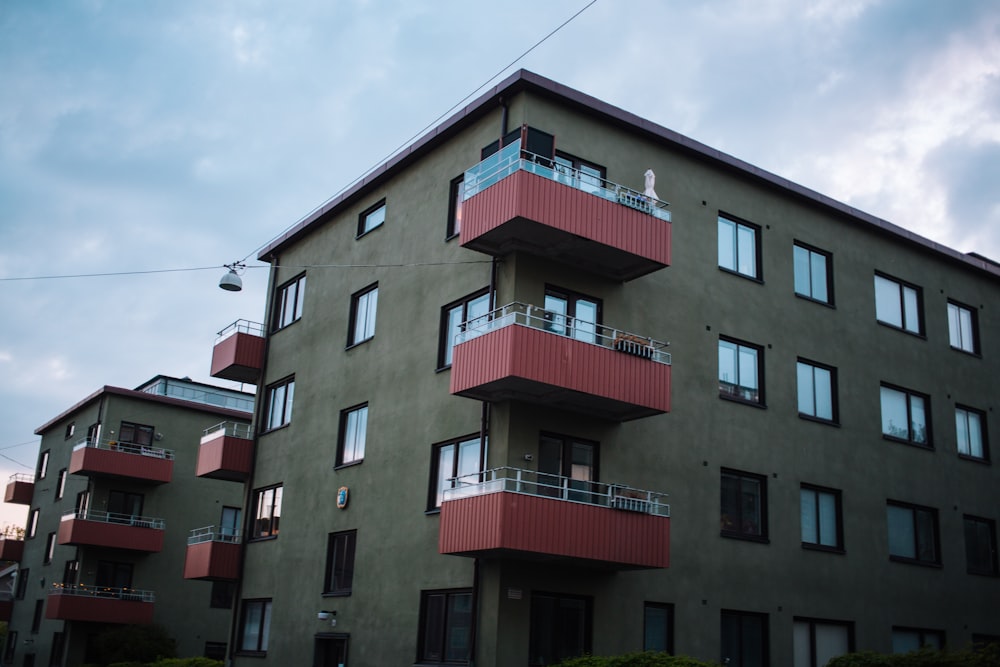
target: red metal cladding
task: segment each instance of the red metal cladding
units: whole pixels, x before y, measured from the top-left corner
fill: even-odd
[[[32,501],[34,485],[34,482],[18,481],[8,482],[5,492],[4,502],[30,505]]]
[[[165,531],[160,528],[152,528],[143,526],[95,521],[74,518],[61,520],[57,540],[60,545],[99,546],[145,552],[162,552]]]
[[[85,621],[118,624],[149,624],[153,622],[154,603],[146,601],[121,599],[113,597],[94,597],[58,594],[49,594],[46,606],[45,615],[48,620]]]
[[[450,393],[483,400],[521,400],[573,410],[621,421],[664,413],[670,410],[671,366],[529,327],[513,325],[483,335],[455,346],[450,382]]]
[[[12,619],[13,599],[0,599],[0,621],[8,622]]]
[[[447,501],[442,504],[440,519],[439,552],[443,554],[526,557],[548,556],[591,562],[623,569],[669,567],[669,518],[587,504],[506,492],[500,492]]]
[[[463,205],[461,244],[475,250],[500,255],[517,249],[575,264],[615,279],[629,280],[668,266],[671,259],[671,224],[649,214],[525,171],[519,171],[469,198]]]
[[[80,447],[72,452],[69,470],[71,474],[78,473],[88,475],[106,475],[131,478],[156,483],[166,483],[172,479],[173,460],[154,455],[145,455],[111,449],[101,449],[93,447]]]
[[[240,568],[240,561],[241,545],[229,542],[208,541],[187,546],[183,577],[187,579],[220,580],[233,581],[238,579]]]
[[[0,561],[11,561],[20,562],[23,556],[24,546],[24,541],[15,539],[5,538],[0,538]]]
[[[197,476],[231,481],[244,482],[248,478],[251,467],[253,449],[252,440],[226,435],[222,429],[202,438],[200,446],[196,471]]]
[[[241,332],[237,332],[214,344],[211,368],[211,375],[218,378],[247,383],[256,383],[258,377],[263,366],[265,341],[262,336]]]

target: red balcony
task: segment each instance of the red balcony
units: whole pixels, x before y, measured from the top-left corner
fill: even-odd
[[[6,489],[4,502],[10,503],[30,505],[33,497],[34,483],[34,476],[29,474],[19,473],[10,476]]]
[[[627,281],[666,267],[671,260],[671,225],[666,203],[608,181],[554,163],[549,159],[521,151],[521,141],[516,141],[466,172],[460,236],[462,246],[495,256],[521,251],[575,266],[615,280]]]
[[[109,440],[102,442],[84,441],[75,446],[71,455],[69,470],[70,474],[79,474],[91,476],[105,476],[125,478],[156,484],[169,482],[172,477],[174,453],[170,450]]]
[[[250,425],[233,422],[223,422],[207,429],[201,439],[196,470],[196,476],[230,481],[245,482],[249,476],[253,454],[252,430]]]
[[[445,491],[440,518],[439,553],[454,555],[550,561],[566,561],[615,570],[665,568],[669,566],[669,509],[663,494],[621,486],[573,480],[554,475],[505,468],[483,472],[481,482],[473,475],[474,483],[465,485],[456,479],[456,486]]]
[[[263,366],[265,342],[263,325],[245,320],[238,320],[219,333],[214,345],[211,368],[211,376],[244,383],[256,384]]]
[[[0,593],[0,622],[8,622],[12,619],[13,600],[11,594],[7,593]]]
[[[92,511],[70,513],[63,516],[60,525],[57,538],[58,544],[64,545],[105,547],[150,553],[162,551],[165,524],[162,519]]]
[[[69,621],[81,621],[117,624],[152,624],[156,596],[152,592],[133,589],[96,586],[54,584],[48,593],[45,614],[46,619]]]
[[[19,539],[15,539],[0,537],[0,561],[10,561],[19,562],[22,560],[24,548],[24,541]]]
[[[238,534],[231,531],[217,530],[215,526],[193,530],[189,536],[184,568],[184,579],[235,581],[239,578],[241,546]]]
[[[450,383],[450,393],[489,402],[513,400],[579,412],[616,421],[624,421],[668,412],[670,408],[670,355],[664,350],[666,343],[601,326],[569,319],[530,305],[513,303],[496,310],[488,315],[463,324],[454,349]]]

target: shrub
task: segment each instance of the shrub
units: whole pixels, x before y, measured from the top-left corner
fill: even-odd
[[[674,656],[659,652],[637,652],[616,656],[586,656],[569,659],[561,663],[557,667],[717,667],[717,663],[698,660],[685,656]]]
[[[95,640],[95,651],[98,664],[119,667],[145,667],[145,664],[164,658],[176,657],[176,643],[160,625],[127,625],[108,629],[100,633]]]
[[[827,667],[1000,667],[1000,644],[995,643],[978,649],[969,649],[958,651],[943,651],[927,648],[903,654],[884,655],[868,651],[843,655],[833,659],[828,663]]]

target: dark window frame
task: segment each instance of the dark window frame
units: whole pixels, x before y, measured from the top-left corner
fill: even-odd
[[[807,491],[816,494],[814,503],[817,538],[817,542],[808,542],[802,534],[801,548],[842,554],[846,553],[844,542],[842,500],[842,490],[805,483],[801,483],[800,488],[800,525],[803,507],[802,498],[802,492]],[[835,545],[822,545],[823,534],[819,511],[819,494],[831,495],[834,500],[835,520],[834,533]]]
[[[364,402],[341,410],[339,420],[335,468],[340,468],[363,463],[367,446],[368,422],[369,402]],[[364,419],[364,434],[360,441],[360,456],[358,456],[356,437],[353,446],[352,459],[345,460],[346,453],[348,422],[351,415],[365,410]]]
[[[64,468],[59,471],[57,478],[55,496],[55,500],[59,500],[63,498],[65,492],[65,488],[68,472],[66,468]]]
[[[887,500],[887,513],[888,543],[889,557],[890,561],[931,567],[942,567],[939,518],[937,509],[905,502],[892,500]],[[913,546],[914,557],[892,553],[892,532],[893,524],[889,517],[888,507],[910,511],[911,521],[911,527],[914,541]],[[926,542],[927,536],[921,537],[921,528],[917,513],[923,513],[931,519],[931,543],[934,553],[933,558],[929,559],[920,557],[920,547],[922,539]]]
[[[720,228],[723,221],[733,225],[735,237],[731,251],[734,263],[733,267],[724,266],[721,261],[718,262],[718,267],[721,271],[759,283],[763,284],[762,239],[762,227],[756,224],[724,212],[718,211],[716,228],[717,234],[717,260],[721,260],[718,256],[721,252],[723,240]],[[754,274],[746,273],[740,270],[739,239],[739,231],[741,227],[753,232],[754,248]]]
[[[742,659],[744,654],[743,647],[745,643],[743,621],[753,619],[761,621],[761,629],[760,646],[761,650],[760,665],[769,665],[770,653],[770,638],[769,617],[768,613],[744,611],[729,609],[720,609],[720,662],[727,663],[729,657],[722,654],[725,649],[725,620],[729,618],[740,622],[738,643],[740,644],[740,654],[737,659],[738,664],[744,664]]]
[[[40,516],[40,507],[34,507],[29,513],[28,521],[25,535],[27,539],[36,537],[38,524]]]
[[[596,336],[603,324],[603,299],[588,294],[547,283],[544,288],[544,298],[545,302],[550,297],[565,301],[565,314],[557,314],[545,308],[543,317],[546,319],[545,330],[588,342],[596,342]],[[585,319],[579,320],[586,324],[593,325],[594,331],[590,332],[577,328],[577,309],[580,301],[594,304],[596,310],[594,323]],[[563,317],[563,322],[556,322],[555,317]]]
[[[438,371],[450,368],[452,364],[449,354],[454,348],[454,332],[450,326],[452,312],[461,308],[460,324],[466,322],[470,319],[468,314],[469,306],[483,297],[489,297],[489,287],[487,286],[449,303],[441,308],[437,365]],[[488,298],[487,305],[487,315],[489,311],[493,300]]]
[[[4,656],[3,660],[5,664],[14,665],[15,660],[18,636],[18,632],[15,630],[8,630],[6,640],[4,651]]]
[[[295,375],[290,375],[266,386],[266,406],[262,416],[264,423],[261,432],[265,434],[291,425],[294,403],[295,381]],[[275,415],[275,405],[280,401],[280,414]]]
[[[117,440],[121,443],[134,445],[142,447],[151,447],[155,437],[155,427],[151,425],[123,420],[120,423],[120,427]]]
[[[445,241],[448,241],[461,235],[462,212],[464,207],[464,173],[452,179],[449,184],[449,202],[447,223]]]
[[[232,609],[236,591],[236,585],[234,581],[212,580],[209,601],[209,608],[218,609]]]
[[[998,564],[997,531],[995,520],[983,517],[965,514],[963,518],[963,526],[966,560],[966,572],[969,574],[992,577],[1000,576],[1000,564]],[[973,558],[973,551],[970,547],[970,537],[969,526],[970,522],[983,526],[988,532],[985,548],[990,552],[987,556],[988,564],[984,567],[978,567]]]
[[[946,647],[946,634],[944,630],[933,629],[929,628],[920,628],[908,626],[899,626],[893,625],[891,628],[891,635],[898,632],[903,633],[917,633],[921,648],[932,645],[926,641],[926,637],[933,636],[937,638],[941,648]]]
[[[64,439],[68,439],[72,437],[75,433],[75,421],[70,421],[66,426],[64,435]]]
[[[800,364],[815,369],[826,370],[830,375],[830,383],[831,417],[827,418],[814,414],[803,412],[799,409],[798,416],[803,419],[831,425],[840,425],[838,381],[838,369],[833,366],[798,356],[796,364],[797,380],[797,392],[802,391],[798,384],[798,368]],[[814,413],[818,413],[816,395],[817,385],[815,371],[813,371],[811,383],[813,398]]]
[[[879,318],[879,290],[873,282],[875,307],[876,311],[876,322],[891,329],[922,338],[926,338],[926,328],[923,298],[923,290],[920,286],[876,270],[873,276],[895,284],[897,288],[899,309],[901,324],[898,325],[890,321]],[[916,323],[917,331],[907,327],[907,323],[910,319],[907,312],[905,292],[906,288],[913,290],[915,294],[917,312],[912,314],[918,319]]]
[[[464,665],[468,663],[467,659],[448,660],[443,652],[446,645],[450,627],[453,620],[448,612],[452,598],[459,596],[467,596],[470,604],[470,623],[473,628],[476,623],[476,609],[471,605],[473,598],[473,588],[468,588],[422,590],[420,594],[420,604],[416,663],[423,665],[455,664]],[[443,614],[441,619],[432,619],[431,601],[438,596],[443,596]],[[439,655],[435,650],[439,647],[443,650]],[[439,632],[430,632],[434,629],[439,629]],[[436,636],[430,638],[431,633]],[[467,648],[471,650],[471,643]]]
[[[990,463],[989,441],[987,429],[987,414],[986,412],[967,405],[955,403],[957,453],[959,458],[980,463]],[[979,421],[980,434],[981,442],[979,443],[982,450],[982,457],[971,453],[971,445],[969,454],[961,451],[962,442],[958,439],[958,435],[957,431],[958,427],[959,411],[977,416]]]
[[[385,223],[387,202],[386,197],[382,199],[364,210],[359,214],[356,239],[359,239],[377,229],[381,228]],[[383,210],[382,219],[369,227],[368,223],[369,218],[379,210]]]
[[[458,476],[462,450],[461,446],[474,441],[478,445],[477,450],[478,459],[476,475],[482,472],[485,458],[486,445],[480,433],[472,433],[467,435],[433,444],[431,450],[431,470],[429,482],[429,488],[427,512],[436,512],[440,511],[438,496],[444,489],[453,488],[445,484],[446,480]],[[446,478],[440,476],[441,452],[447,447],[454,447],[451,463],[451,468]],[[466,476],[472,476],[471,472]]]
[[[947,301],[947,317],[949,333],[949,347],[953,350],[977,357],[981,357],[980,337],[979,330],[978,309],[974,307],[956,300],[949,298]],[[960,311],[965,311],[969,313],[970,325],[971,349],[968,349],[962,345],[956,346],[952,343],[953,336],[951,310],[953,307]],[[961,325],[958,332],[960,338],[962,338]]]
[[[46,476],[50,458],[50,450],[46,449],[39,454],[38,464],[36,470],[36,480],[45,479]]]
[[[793,619],[793,628],[796,623],[801,623],[808,624],[809,628],[810,656],[810,663],[809,667],[825,667],[817,663],[816,646],[816,627],[820,625],[844,627],[847,631],[848,645],[846,653],[851,653],[855,651],[855,624],[851,621],[847,621],[795,616]]]
[[[304,299],[306,284],[306,272],[302,272],[276,288],[273,302],[275,311],[272,315],[272,321],[271,332],[277,332],[301,320],[304,307]]]
[[[729,468],[721,468],[720,473],[720,535],[724,537],[764,543],[769,543],[768,522],[767,476]],[[759,509],[759,526],[757,532],[742,527],[747,525],[747,521],[743,516],[742,500],[744,493],[743,482],[756,482],[758,486],[757,502]],[[724,511],[726,504],[725,495],[726,491],[725,482],[726,477],[737,480],[738,514],[735,519],[728,518],[728,513]]]
[[[353,578],[356,559],[357,529],[328,533],[326,566],[323,592],[323,596],[351,596],[353,588]]]
[[[930,450],[934,449],[932,422],[932,412],[929,394],[924,393],[882,381],[880,385],[880,411],[883,422],[880,426],[882,431],[882,438],[889,441],[901,443],[920,448]],[[907,414],[906,437],[885,432],[885,407],[882,394],[883,389],[901,393],[905,396]],[[920,398],[923,402],[925,439],[922,443],[918,438],[913,426],[913,398]]]
[[[377,281],[352,294],[350,300],[349,326],[347,344],[347,349],[366,343],[375,337],[377,317],[379,283]],[[366,316],[368,311],[368,300],[373,292],[375,296],[375,305],[373,309],[374,313],[371,318],[365,317],[365,330],[361,332],[357,331],[359,309],[363,299],[365,299]],[[371,322],[371,330],[369,334],[367,325],[369,318]]]
[[[280,532],[280,522],[283,500],[283,483],[260,488],[253,490],[253,514],[247,519],[250,523],[250,532],[249,537],[250,541],[257,541],[277,538]],[[266,516],[262,516],[261,508],[264,507],[267,511]],[[263,530],[262,525],[266,520],[267,528]]]
[[[254,598],[242,600],[240,612],[238,647],[236,653],[240,655],[257,656],[266,656],[269,645],[270,616],[272,609],[272,598]],[[248,618],[248,613],[251,607],[260,607],[260,618],[258,622],[256,648],[243,648],[247,638],[246,634]]]
[[[53,563],[55,559],[55,550],[57,543],[57,532],[50,532],[47,536],[46,546],[43,558],[43,564],[46,565]]]
[[[674,655],[674,605],[670,603],[644,601],[643,610],[643,638],[642,645],[644,651],[653,651],[664,652],[670,655]],[[651,648],[649,640],[649,631],[650,617],[648,613],[650,609],[657,609],[665,612],[665,625],[663,629],[666,637],[666,645],[663,649]]]
[[[25,596],[27,586],[30,574],[30,568],[20,568],[17,573],[17,579],[15,585],[15,590],[14,599],[19,600],[23,600]]]
[[[719,395],[721,399],[761,408],[767,408],[766,400],[764,362],[764,347],[750,342],[725,335],[719,335],[718,348],[724,343],[736,346],[736,373],[740,372],[739,364],[740,348],[754,350],[756,354],[756,389],[741,385],[739,376],[736,383],[721,379],[721,363],[719,367]],[[756,398],[746,398],[739,394],[745,391],[751,392],[756,391]]]
[[[43,598],[35,601],[32,619],[32,624],[30,630],[30,634],[34,635],[39,634],[42,622],[45,599]]]
[[[795,240],[793,244],[793,290],[796,297],[815,303],[835,308],[833,276],[833,257],[832,253],[806,243]],[[807,253],[810,280],[809,293],[800,292],[795,282],[795,249],[801,249]],[[823,257],[825,261],[825,272],[827,299],[822,299],[812,296],[814,292],[812,278],[812,255]]]
[[[593,611],[594,607],[594,600],[592,596],[535,590],[531,594],[529,617],[529,664],[541,664],[540,660],[546,657],[542,653],[541,639],[549,634],[542,631],[543,627],[538,627],[537,623],[546,626],[545,619],[536,618],[536,612],[540,611],[542,599],[552,600],[558,603],[565,601],[582,602],[584,615],[582,633],[583,646],[581,655],[590,654],[593,649],[594,627]],[[557,661],[576,656],[572,655],[553,656]]]

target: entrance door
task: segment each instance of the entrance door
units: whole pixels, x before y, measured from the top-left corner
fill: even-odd
[[[533,593],[531,598],[529,649],[529,663],[532,667],[556,664],[568,658],[580,656],[591,652],[592,619],[591,598],[543,593]]]
[[[542,434],[540,438],[539,451],[538,478],[540,495],[544,495],[582,502],[595,502],[591,492],[595,490],[592,483],[597,480],[597,453],[598,443],[569,437],[549,434]]]

